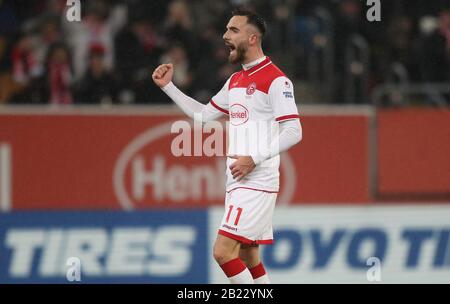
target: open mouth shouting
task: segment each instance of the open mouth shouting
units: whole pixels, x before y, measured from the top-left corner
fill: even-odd
[[[230,52],[230,56],[235,55],[236,48],[235,45],[229,42],[225,41],[225,45],[229,48]]]

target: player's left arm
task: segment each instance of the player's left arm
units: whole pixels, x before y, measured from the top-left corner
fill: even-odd
[[[272,107],[275,121],[279,123],[278,135],[273,138],[268,151],[261,151],[257,154],[251,155],[256,165],[267,159],[271,158],[289,149],[293,146],[297,144],[302,140],[303,134],[300,118],[296,102],[295,103],[294,88],[292,82],[286,76],[282,76],[275,79],[272,83],[269,89],[269,101]]]

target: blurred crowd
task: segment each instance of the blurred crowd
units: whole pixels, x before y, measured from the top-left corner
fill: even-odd
[[[368,47],[369,62],[359,70],[366,70],[363,89],[366,97],[378,85],[394,79],[393,75],[415,83],[450,83],[450,8],[448,1],[402,0],[391,1],[381,0],[381,22],[369,22],[366,17],[368,7],[365,0],[234,0],[218,1],[196,0],[151,1],[145,0],[82,0],[82,22],[69,22],[66,18],[67,0],[0,0],[0,102],[14,104],[158,104],[171,102],[151,81],[151,72],[161,62],[172,62],[175,66],[174,82],[181,89],[197,99],[205,102],[220,89],[232,72],[240,68],[227,63],[228,49],[223,46],[222,35],[233,7],[244,6],[253,8],[265,17],[269,30],[264,46],[265,51],[296,83],[307,84],[321,77],[314,74],[324,71],[333,77],[322,78],[331,83],[331,94],[324,102],[344,103],[349,102],[343,90],[349,68],[349,41],[363,41]],[[333,60],[324,62],[333,67],[320,70],[319,65],[311,67],[312,58],[324,59],[328,57],[314,57],[319,45],[325,45]],[[369,103],[369,98],[362,96],[358,102]],[[312,90],[320,93],[321,88],[312,86]],[[356,64],[350,70],[358,71]]]

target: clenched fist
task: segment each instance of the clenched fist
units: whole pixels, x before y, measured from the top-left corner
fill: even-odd
[[[156,85],[157,85],[162,88],[172,81],[174,69],[173,68],[173,64],[169,63],[170,64],[163,64],[157,67],[154,71],[152,75],[152,78]]]

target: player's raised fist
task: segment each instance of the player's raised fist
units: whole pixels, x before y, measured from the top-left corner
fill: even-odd
[[[152,75],[152,78],[156,85],[160,87],[164,87],[165,86],[172,81],[173,73],[174,69],[173,68],[173,64],[169,63],[170,64],[163,64],[157,67],[154,71]]]

